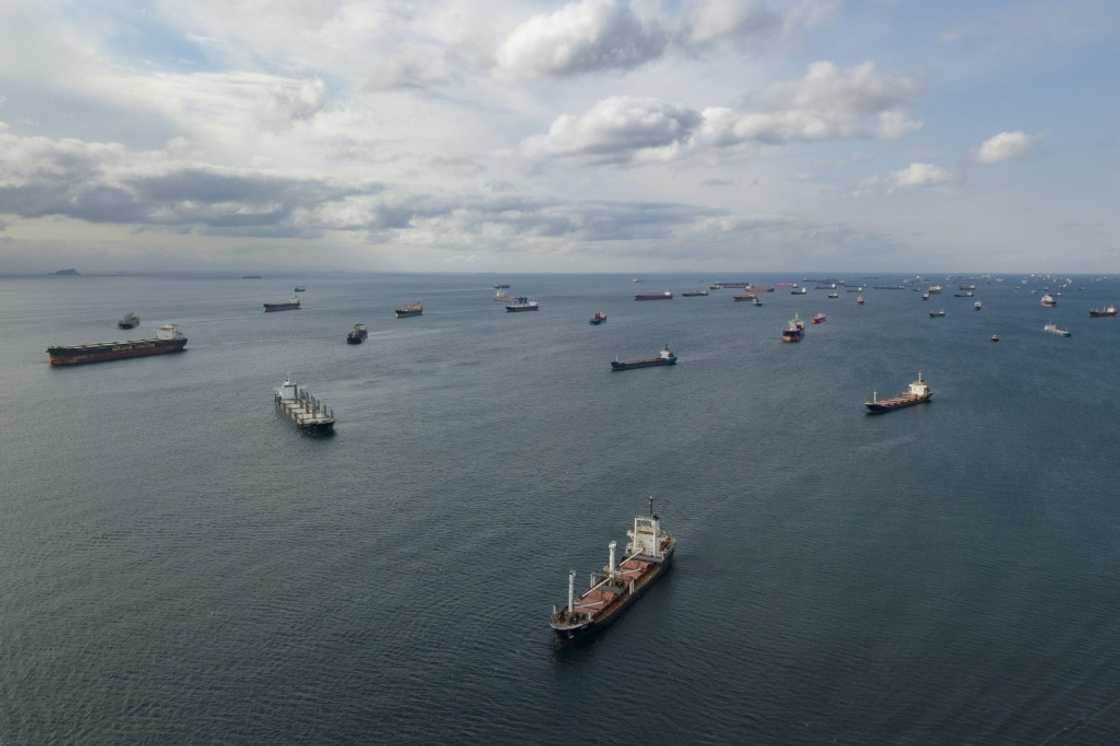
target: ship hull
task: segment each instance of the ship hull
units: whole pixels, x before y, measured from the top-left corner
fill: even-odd
[[[592,325],[600,325],[606,321],[606,319],[599,319],[593,318],[589,320],[589,324]]]
[[[612,372],[619,372],[628,370],[652,367],[659,367],[672,366],[676,364],[676,358],[670,359],[654,358],[656,359],[627,361],[612,361],[611,366]]]
[[[363,343],[365,338],[360,336],[347,335],[346,340],[348,344],[353,345],[358,345]]]
[[[51,366],[73,366],[176,353],[183,352],[188,340],[184,338],[173,340],[141,340],[119,344],[91,345],[84,348],[48,348],[49,362]]]
[[[674,547],[655,568],[646,573],[635,585],[635,592],[622,597],[620,601],[598,617],[591,621],[581,625],[570,627],[563,627],[553,626],[553,631],[558,639],[565,642],[573,642],[590,638],[603,630],[615,621],[640,598],[646,593],[656,580],[668,573],[672,567]]]
[[[911,399],[876,402],[865,402],[869,414],[883,414],[905,408],[928,402],[932,399],[932,394],[922,397],[916,397]]]
[[[667,300],[673,300],[673,295],[655,294],[657,295],[635,295],[635,301],[644,301]]]
[[[1090,310],[1088,315],[1092,318],[1110,318],[1118,316],[1116,312],[1104,312],[1100,311]]]
[[[397,319],[419,316],[423,314],[423,310],[413,311],[405,311],[397,310],[395,313]]]
[[[533,311],[538,311],[540,307],[536,306],[521,307],[515,306],[507,306],[506,308],[507,312],[514,313],[526,312]]]
[[[263,304],[265,312],[274,312],[294,310],[301,310],[301,304],[285,303],[281,304]]]

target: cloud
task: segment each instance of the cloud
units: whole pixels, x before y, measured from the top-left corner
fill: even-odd
[[[506,77],[527,78],[550,75],[561,76],[606,69],[629,69],[660,56],[668,45],[668,36],[657,22],[644,22],[632,10],[628,2],[617,0],[582,0],[566,5],[553,13],[534,16],[514,28],[497,51],[497,70]]]
[[[976,148],[973,155],[974,160],[983,164],[990,164],[1021,157],[1026,154],[1037,138],[1021,131],[1005,131],[997,134],[987,139]]]
[[[828,62],[813,63],[802,78],[773,84],[747,99],[745,108],[710,107],[699,111],[649,98],[613,97],[598,102],[583,115],[564,115],[554,121],[547,134],[531,138],[524,145],[529,157],[582,156],[594,162],[621,163],[671,159],[702,148],[726,148],[749,144],[780,144],[858,138],[895,139],[923,126],[905,110],[921,90],[919,84],[907,76],[880,73],[871,61],[845,69]]]
[[[496,54],[495,72],[501,77],[512,78],[564,77],[605,70],[631,70],[674,51],[684,54],[698,54],[722,43],[740,44],[772,39],[817,24],[830,17],[838,4],[837,0],[803,0],[784,15],[770,10],[762,0],[708,0],[681,4],[682,12],[673,14],[651,5],[627,0],[576,0],[553,12],[534,15],[516,26],[501,43]]]
[[[722,212],[684,204],[657,202],[531,198],[492,190],[443,194],[367,181],[339,181],[165,160],[166,152],[133,152],[118,144],[17,136],[0,129],[0,214],[23,218],[64,217],[93,223],[129,225],[144,230],[195,230],[210,235],[310,238],[329,232],[363,232],[379,240],[403,232],[421,236],[469,236],[553,238],[582,241],[602,241],[668,237],[678,228]]]
[[[327,98],[326,84],[319,78],[301,81],[296,85],[277,85],[271,92],[271,113],[275,118],[285,122],[309,120],[325,107]]]

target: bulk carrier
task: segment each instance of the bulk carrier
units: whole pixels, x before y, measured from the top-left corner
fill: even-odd
[[[107,342],[73,346],[52,346],[47,349],[50,366],[78,365],[181,352],[186,346],[188,339],[180,333],[174,324],[164,324],[159,327],[156,337],[136,340]]]
[[[873,392],[872,399],[864,403],[870,414],[880,414],[926,402],[932,398],[933,394],[928,384],[924,379],[920,370],[917,379],[911,383],[906,391],[893,398],[879,399],[877,393]]]
[[[561,640],[571,640],[588,636],[607,626],[632,604],[662,575],[670,569],[676,545],[675,539],[661,528],[659,516],[653,512],[653,498],[649,497],[649,516],[636,516],[628,533],[629,538],[622,562],[616,565],[616,541],[611,541],[608,546],[609,556],[608,564],[599,572],[591,574],[589,587],[577,597],[575,593],[575,570],[569,572],[567,607],[560,609],[554,606],[550,619],[550,626]]]

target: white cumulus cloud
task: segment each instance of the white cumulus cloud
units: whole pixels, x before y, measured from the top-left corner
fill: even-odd
[[[953,178],[952,172],[942,167],[929,163],[915,162],[910,164],[905,168],[891,174],[889,185],[895,188],[903,188],[926,187],[941,185],[951,182]]]
[[[1022,131],[1005,131],[997,134],[987,139],[976,148],[974,158],[978,163],[990,164],[1021,157],[1026,154],[1035,141],[1034,137]]]

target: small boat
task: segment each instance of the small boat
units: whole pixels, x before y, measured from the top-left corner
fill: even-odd
[[[346,340],[348,344],[356,345],[363,343],[368,337],[368,330],[365,324],[361,323],[358,323],[353,326],[351,331],[347,335]]]
[[[711,290],[718,290],[722,288],[722,286],[718,283],[712,283],[708,285],[708,289]]]
[[[1042,331],[1054,334],[1058,336],[1067,337],[1071,337],[1071,332],[1066,329],[1059,327],[1054,323],[1051,322],[1044,325]]]
[[[1096,318],[1117,317],[1117,307],[1111,304],[1101,308],[1094,308],[1089,310],[1089,316],[1092,318]]]
[[[281,303],[267,303],[263,304],[265,312],[274,312],[292,310],[301,310],[301,302],[298,298],[292,297],[289,301]]]
[[[791,291],[791,295],[804,295],[808,292],[807,288],[803,287],[798,287],[800,288],[795,288]]]
[[[946,313],[942,308],[942,310],[934,311],[929,312],[929,318],[941,318],[945,317]]]
[[[1048,293],[1044,293],[1040,299],[1040,305],[1045,308],[1052,308],[1056,306],[1057,302],[1055,298]]]
[[[921,295],[921,299],[924,301],[928,301],[931,295],[927,292],[925,292]]]
[[[130,312],[117,322],[118,329],[132,329],[136,327],[140,324],[140,320],[137,314]]]
[[[753,305],[757,307],[758,306],[762,306],[763,302],[757,297],[755,297],[752,302]]]
[[[826,296],[830,299],[838,299],[840,295],[836,292],[831,292]]]
[[[642,282],[641,281],[639,278],[635,277],[636,278],[632,278],[632,283],[636,283],[635,284]]]
[[[611,371],[615,372],[647,367],[668,366],[676,365],[677,358],[667,345],[666,345],[660,353],[654,358],[621,360],[617,359],[611,362]]]
[[[978,311],[982,310],[982,303],[979,301],[975,301],[973,305],[975,311]]]
[[[527,297],[522,296],[516,298],[510,303],[506,305],[507,312],[516,312],[539,311],[539,304],[536,300],[531,300]]]
[[[863,294],[859,294],[856,299],[856,303],[859,305],[864,305],[865,301]]]
[[[396,307],[394,312],[397,319],[418,316],[422,315],[424,308],[422,303],[416,302],[418,303],[412,303],[402,304]]]
[[[911,383],[906,391],[893,398],[880,400],[877,396],[877,392],[873,392],[873,396],[870,401],[864,402],[869,414],[880,414],[930,401],[933,395],[928,384],[923,378],[920,371],[917,379]]]
[[[991,337],[991,341],[994,343],[999,343],[1000,339],[999,335],[995,334],[994,333]]]
[[[699,288],[687,290],[682,293],[682,297],[705,297],[709,295],[709,293],[706,289]]]
[[[589,323],[592,325],[600,325],[607,321],[607,315],[601,312],[597,312],[590,318]]]
[[[822,313],[818,313],[813,316],[811,320],[814,325],[824,324],[826,320],[826,315]]]
[[[293,292],[297,293],[301,293],[306,292],[306,288],[302,286],[296,286],[293,290]]]

